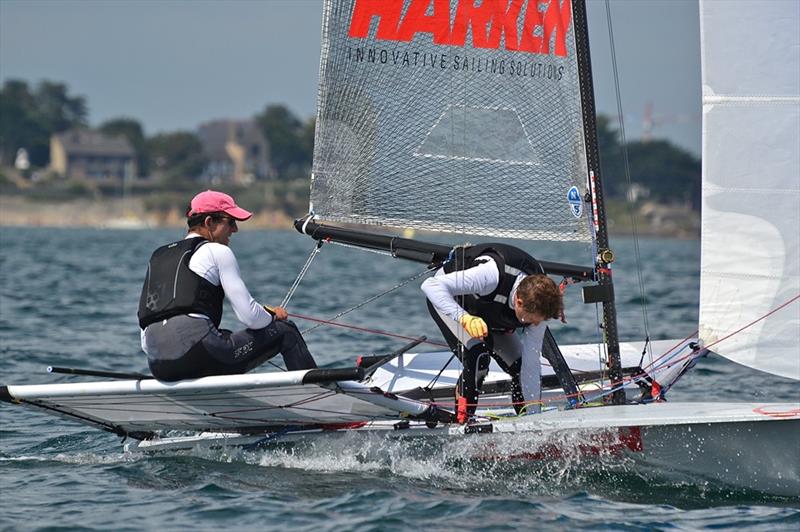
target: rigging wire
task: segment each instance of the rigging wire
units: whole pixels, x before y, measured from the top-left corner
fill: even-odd
[[[590,196],[590,204],[591,208],[587,210],[587,219],[590,227],[591,241],[591,257],[598,257],[597,231],[594,220],[596,206],[595,199],[595,185],[594,174],[590,173],[587,180],[588,189]],[[594,306],[595,312],[595,332],[597,339],[597,346],[598,368],[602,370],[608,360],[605,339],[600,312],[600,304],[596,303]],[[597,278],[597,260],[592,261],[594,277]],[[601,372],[601,386],[604,379]]]
[[[605,0],[606,14],[615,91],[620,137],[620,143],[623,159],[623,166],[627,185],[629,191],[632,184],[631,180],[629,158],[628,154],[622,108],[621,95],[616,57],[610,5],[610,0]],[[628,211],[630,216],[633,236],[634,250],[641,302],[643,322],[645,333],[645,348],[649,353],[652,362],[652,351],[649,347],[650,343],[649,323],[647,309],[647,297],[644,283],[638,231],[635,215],[631,201],[627,201]],[[642,359],[645,354],[643,350]]]
[[[373,253],[386,256],[392,256],[391,252],[378,249],[373,249],[364,247],[357,245],[334,241],[332,240],[329,242],[338,246],[354,249],[359,251]]]
[[[320,327],[325,324],[333,324],[335,320],[368,304],[396,290],[421,277],[434,271],[434,268],[428,268],[386,290],[368,298],[360,303],[354,306],[340,312],[327,320],[314,320],[320,323],[300,332],[304,335]],[[304,318],[308,320],[313,318]]]
[[[608,364],[608,355],[606,343],[605,332],[602,326],[601,320],[602,320],[600,313],[600,304],[594,304],[595,309],[596,331],[600,341],[597,342],[598,358],[598,366],[601,370]],[[601,386],[603,386],[605,373],[601,371],[601,376],[600,380]]]
[[[305,263],[301,269],[297,277],[285,296],[280,305],[280,307],[286,308],[291,298],[309,269],[312,262],[320,251],[323,244],[323,240],[319,240],[315,245]]]
[[[289,289],[286,295],[279,306],[285,308],[307,272],[313,260],[320,251],[323,241],[319,240],[315,245],[306,261],[295,280]],[[268,364],[282,371],[287,371],[289,370],[269,360],[266,360]]]
[[[461,109],[462,119],[460,133],[460,141],[462,146],[467,146],[467,108],[471,98],[470,76],[460,76],[455,78],[461,89],[462,104]],[[456,263],[460,285],[463,286],[466,273],[466,266],[465,262],[466,250],[469,243],[465,241],[461,246],[455,248],[452,259]],[[456,334],[456,349],[452,352],[462,363],[462,369],[467,360],[466,354],[469,335],[466,336],[467,341],[462,341]],[[466,183],[469,171],[468,157],[456,158],[461,176],[460,183]],[[452,182],[452,198],[456,199],[460,197],[459,182]],[[463,376],[463,370],[457,385],[456,400],[458,401],[463,391],[463,384],[461,380]],[[462,295],[455,298],[458,306],[465,310],[466,295]],[[441,374],[450,363],[452,355],[429,385],[435,384]],[[459,132],[455,130],[455,119],[451,123],[451,133],[453,140]],[[463,221],[459,229],[463,236],[466,232],[466,221]],[[465,55],[469,55],[467,51],[467,44],[465,40],[460,49]],[[456,327],[461,327],[459,315]],[[458,270],[459,263],[462,269]]]

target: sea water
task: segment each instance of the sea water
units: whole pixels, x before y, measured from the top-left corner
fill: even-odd
[[[514,529],[687,529],[710,528],[797,529],[800,525],[800,498],[775,497],[685,474],[649,469],[625,459],[576,460],[534,464],[468,460],[470,439],[438,447],[373,438],[340,438],[256,451],[234,449],[141,455],[124,454],[117,436],[5,403],[0,406],[0,528],[7,530],[80,529],[293,529],[297,530]],[[78,378],[47,374],[49,365],[124,372],[146,372],[135,314],[148,256],[158,246],[183,236],[179,229],[133,231],[82,229],[3,228],[0,238],[0,343],[2,384],[73,382]],[[696,332],[699,241],[666,239],[615,239],[615,282],[622,340],[685,338]],[[289,303],[289,312],[326,319],[422,273],[424,265],[328,244],[323,246]],[[231,239],[244,278],[254,296],[265,304],[279,304],[314,248],[313,240],[290,231],[241,231]],[[669,392],[672,400],[781,401],[798,399],[798,384],[711,357],[703,360]],[[418,278],[340,319],[361,328],[441,340],[427,313]],[[305,333],[310,349],[321,366],[351,366],[358,355],[388,353],[406,341],[375,333],[325,326]],[[597,308],[581,304],[579,287],[567,288],[567,324],[551,325],[561,343],[587,343],[598,339]],[[592,251],[584,246],[523,243],[524,248],[541,259],[587,264]],[[238,327],[229,307],[222,326]],[[297,319],[300,328],[307,331],[316,323]]]

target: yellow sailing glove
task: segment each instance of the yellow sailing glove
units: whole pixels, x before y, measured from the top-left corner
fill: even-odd
[[[460,317],[459,321],[460,323],[471,337],[476,338],[485,338],[488,334],[488,327],[486,323],[482,318],[465,313]]]

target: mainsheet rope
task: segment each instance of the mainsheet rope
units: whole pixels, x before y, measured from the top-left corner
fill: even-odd
[[[345,328],[366,333],[386,336],[400,339],[413,341],[418,340],[418,337],[403,335],[389,332],[377,329],[373,329],[327,320],[320,318],[294,313],[289,313],[289,316],[294,318],[317,322],[321,325],[327,325]],[[447,344],[430,340],[426,340],[421,343],[442,347],[449,348]],[[573,372],[581,373],[584,371],[578,370],[573,370]],[[544,366],[551,367],[548,363],[543,363]],[[449,365],[452,358],[444,365]],[[687,339],[692,338],[695,333]]]
[[[428,268],[420,272],[390,288],[369,298],[358,304],[345,310],[326,320],[295,314],[288,313],[290,317],[319,322],[318,324],[300,332],[304,335],[325,324],[338,326],[367,332],[411,340],[416,340],[417,338],[398,335],[382,331],[356,327],[333,322],[337,319],[378,299],[435,270],[435,268]],[[294,293],[307,273],[313,261],[320,252],[323,244],[331,240],[319,240],[315,245],[292,285],[280,305],[285,309]],[[283,371],[287,370],[271,361],[266,362],[271,365]],[[444,344],[432,342],[426,342],[434,345],[443,346]],[[343,245],[347,248],[352,246]]]
[[[373,329],[337,322],[327,319],[318,318],[295,313],[288,313],[290,317],[316,322],[319,324],[302,332],[304,334],[308,331],[323,325],[327,325],[345,328],[362,332],[413,341],[419,339],[417,337],[402,335],[377,329]],[[422,343],[443,347],[447,347],[446,344],[425,339]]]
[[[303,316],[296,314],[290,314],[290,316],[319,322],[318,324],[302,331],[301,334],[306,334],[320,327],[325,324],[345,326],[334,322],[335,320],[360,308],[390,293],[403,287],[409,283],[417,279],[438,269],[439,266],[427,268],[386,290],[368,298],[360,303],[340,312],[326,320]],[[372,250],[328,240],[319,240],[316,244],[291,287],[290,287],[280,306],[286,308],[291,298],[309,269],[312,262],[320,252],[323,244],[329,242],[346,247],[355,247],[360,250],[377,252],[381,254],[387,253],[376,250]],[[392,334],[381,331],[371,331],[368,329],[361,329],[367,332],[375,332],[392,336]],[[415,338],[397,335],[395,337],[414,340]]]

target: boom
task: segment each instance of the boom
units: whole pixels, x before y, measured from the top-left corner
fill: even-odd
[[[394,236],[333,226],[317,223],[308,218],[295,220],[295,228],[300,232],[308,235],[318,241],[331,241],[386,252],[394,257],[434,265],[441,264],[446,260],[454,248],[450,246]],[[568,277],[577,281],[588,281],[594,279],[594,272],[592,267],[545,261],[539,261],[546,273]]]

